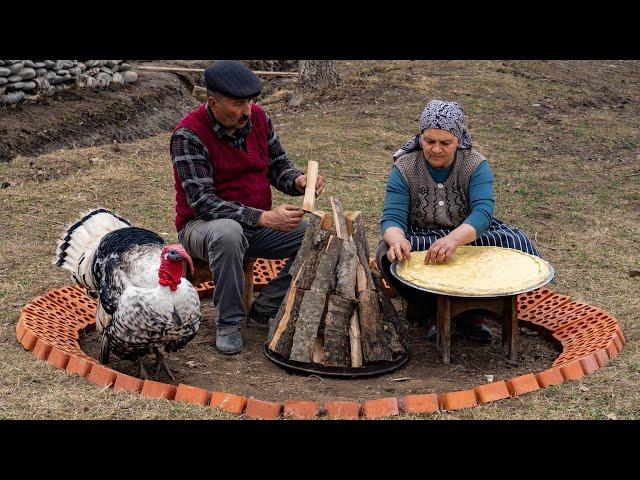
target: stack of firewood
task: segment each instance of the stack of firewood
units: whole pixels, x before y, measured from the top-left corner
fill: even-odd
[[[400,318],[385,292],[380,274],[369,267],[369,252],[361,212],[344,212],[338,198],[330,197],[334,217],[320,211],[311,213],[305,237],[290,271],[293,280],[285,300],[277,314],[271,321],[267,347],[285,360],[317,364],[327,367],[349,367],[358,368],[382,362],[392,362],[405,355],[406,345],[402,338]]]

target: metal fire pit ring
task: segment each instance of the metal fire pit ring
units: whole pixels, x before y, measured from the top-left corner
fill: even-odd
[[[264,345],[264,352],[267,358],[285,370],[290,371],[307,374],[314,374],[327,377],[346,378],[352,378],[371,377],[389,373],[399,368],[409,360],[409,351],[407,350],[401,357],[394,361],[378,363],[356,368],[350,367],[329,367],[311,363],[298,362],[287,359],[276,353],[269,350],[267,341]]]

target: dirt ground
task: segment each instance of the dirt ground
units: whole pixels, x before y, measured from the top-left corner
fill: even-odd
[[[347,209],[362,211],[371,250],[379,240],[378,224],[392,152],[414,133],[423,106],[429,98],[453,99],[463,104],[469,128],[478,149],[488,157],[494,174],[497,218],[524,229],[556,271],[554,290],[608,311],[619,320],[628,342],[620,356],[603,369],[579,381],[461,412],[436,414],[436,418],[640,418],[639,283],[640,258],[636,247],[640,239],[640,97],[640,62],[602,61],[339,61],[343,86],[306,94],[301,106],[287,105],[296,83],[290,79],[267,80],[260,101],[271,117],[290,158],[301,168],[311,159],[318,160],[327,183],[318,207],[329,211],[329,195],[338,195]],[[46,105],[0,109],[0,224],[0,388],[0,418],[224,418],[223,414],[175,402],[161,402],[103,390],[49,367],[21,349],[14,337],[20,307],[46,290],[69,284],[67,274],[49,265],[58,233],[82,211],[99,206],[110,207],[137,225],[155,230],[170,242],[176,241],[168,143],[171,128],[196,102],[189,96],[198,76],[141,73],[139,83],[118,91],[71,93]],[[202,330],[186,348],[168,358],[180,382],[272,400],[302,399],[361,399],[465,389],[487,381],[485,374],[499,380],[549,367],[559,350],[543,337],[523,335],[518,366],[505,361],[500,348],[498,328],[492,345],[484,347],[453,338],[451,366],[439,365],[434,345],[426,341],[423,328],[410,328],[411,361],[397,371],[372,379],[340,380],[290,374],[270,362],[261,351],[267,329],[251,324],[245,336],[247,348],[240,356],[224,357],[215,353],[212,301],[204,300]],[[95,332],[80,339],[88,354],[96,355]],[[114,360],[112,366],[129,374],[137,371],[130,362]],[[204,66],[207,62],[152,62],[159,65]],[[289,199],[274,191],[275,205]],[[151,356],[146,367],[153,372]]]
[[[219,354],[215,348],[215,326],[213,320],[212,299],[203,301],[203,322],[198,334],[188,347],[170,355],[168,361],[178,382],[173,383],[166,373],[162,372],[155,378],[162,382],[198,386],[213,391],[226,391],[270,401],[281,401],[296,399],[311,399],[321,402],[336,400],[352,400],[356,401],[417,393],[444,392],[468,389],[487,382],[485,375],[493,375],[493,381],[504,380],[533,371],[540,371],[550,367],[560,351],[555,345],[528,329],[521,330],[518,361],[514,363],[508,360],[502,352],[499,325],[490,325],[494,336],[491,345],[481,345],[457,336],[453,337],[451,347],[451,364],[443,365],[434,343],[426,339],[426,327],[411,326],[406,337],[411,355],[409,361],[395,371],[380,376],[355,379],[343,379],[287,372],[267,358],[263,351],[267,328],[254,322],[244,331],[245,349],[241,354],[232,357]],[[95,330],[81,336],[80,343],[84,351],[95,358],[99,358],[100,344]],[[136,377],[138,370],[136,362],[116,360],[110,363],[110,367]],[[144,363],[148,373],[154,377],[156,362],[151,354]]]

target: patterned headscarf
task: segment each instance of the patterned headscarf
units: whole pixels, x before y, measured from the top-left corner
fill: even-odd
[[[407,153],[421,149],[420,140],[420,135],[425,129],[432,128],[445,130],[456,136],[459,142],[459,148],[466,149],[470,149],[473,144],[469,133],[464,123],[464,114],[463,110],[458,103],[438,100],[431,100],[423,111],[420,120],[420,133],[414,136],[401,147],[393,156],[395,159]]]

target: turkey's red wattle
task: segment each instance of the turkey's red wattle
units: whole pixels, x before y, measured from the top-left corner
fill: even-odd
[[[171,261],[163,258],[158,272],[159,284],[163,286],[169,286],[172,292],[176,290],[181,281],[183,270],[181,261]]]

